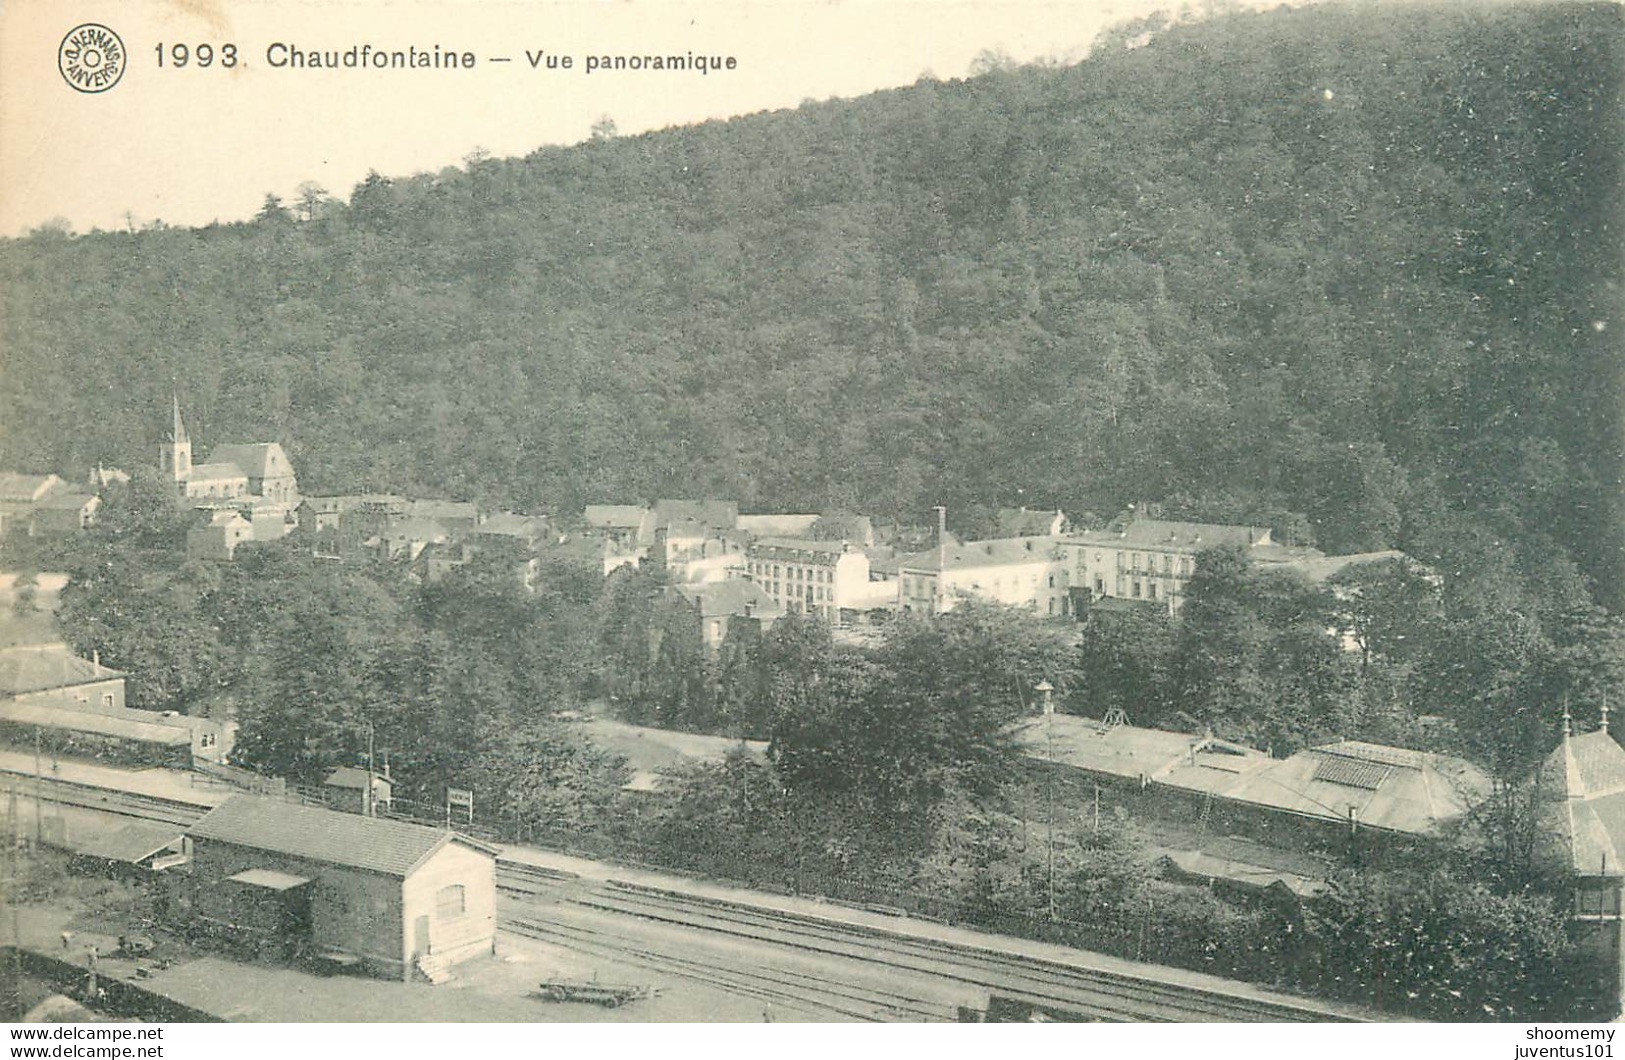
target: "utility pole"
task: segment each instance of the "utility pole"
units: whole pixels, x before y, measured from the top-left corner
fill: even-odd
[[[937,574],[933,612],[939,614],[943,611],[945,593],[946,565],[946,506],[938,505],[933,508],[937,515]]]
[[[369,718],[367,722],[368,735],[367,779],[364,798],[364,812],[366,816],[371,817],[375,816],[375,796],[374,787],[376,780],[375,775],[374,752],[375,728]]]
[[[36,821],[36,845],[43,845],[43,808],[44,780],[41,759],[41,730],[36,726],[34,734],[34,749]]]
[[[1042,695],[1042,709],[1045,717],[1047,753],[1046,784],[1048,811],[1047,892],[1049,918],[1052,922],[1057,919],[1055,884],[1055,814],[1054,791],[1055,760],[1053,741],[1053,708],[1052,699],[1053,687],[1046,679],[1041,681],[1034,689]]]

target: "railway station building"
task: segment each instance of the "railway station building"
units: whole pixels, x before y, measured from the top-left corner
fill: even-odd
[[[193,855],[172,906],[182,929],[217,937],[236,948],[265,956],[308,957],[385,978],[443,980],[453,965],[493,951],[495,936],[495,848],[455,831],[236,794],[188,829]]]

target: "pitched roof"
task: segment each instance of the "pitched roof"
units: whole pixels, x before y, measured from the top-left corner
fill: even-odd
[[[638,529],[644,521],[652,516],[648,508],[636,505],[586,505],[584,511],[584,520],[591,526],[602,529]]]
[[[475,503],[432,499],[410,500],[406,507],[407,517],[434,520],[455,520],[478,521],[478,507]]]
[[[1001,535],[1009,537],[1034,536],[1049,536],[1059,533],[1059,528],[1065,524],[1065,515],[1059,510],[1032,510],[1024,507],[999,509],[996,515],[996,524]]]
[[[76,655],[61,642],[52,644],[22,646],[0,649],[0,695],[16,695],[67,687],[121,677],[122,673]]]
[[[1321,554],[1291,558],[1282,562],[1281,566],[1300,572],[1313,582],[1318,584],[1348,569],[1365,564],[1393,560],[1403,561],[1408,558],[1404,552],[1397,550],[1380,551],[1337,556],[1328,556]]]
[[[1057,713],[1029,719],[1018,729],[1018,739],[1027,757],[1109,775],[1133,779],[1159,777],[1186,760],[1203,738],[1183,733],[1124,725],[1110,726],[1090,718],[1070,714]]]
[[[440,522],[427,518],[409,515],[407,518],[392,523],[383,536],[393,540],[429,542],[445,541],[450,535],[448,530]]]
[[[75,843],[75,852],[83,856],[135,864],[152,855],[179,845],[183,839],[182,830],[178,826],[170,828],[137,823],[131,823],[112,832],[93,835]]]
[[[247,479],[247,475],[238,464],[228,462],[213,462],[202,464],[194,464],[187,475],[188,481],[217,481],[233,479]]]
[[[1625,852],[1625,751],[1607,730],[1566,737],[1547,760],[1547,775],[1554,785],[1559,805],[1558,831],[1574,870],[1587,875],[1625,876],[1621,857]]]
[[[691,519],[719,529],[731,529],[736,526],[738,518],[737,502],[712,499],[698,501],[686,500],[663,499],[655,502],[653,509],[655,527],[663,527],[676,520]]]
[[[732,578],[719,582],[678,586],[675,590],[692,603],[697,605],[702,617],[752,615],[759,617],[782,615],[783,611],[757,583],[740,578]]]
[[[242,795],[233,795],[190,827],[187,833],[196,839],[214,840],[402,878],[407,876],[448,842],[458,841],[485,852],[491,849],[449,830]]]
[[[209,456],[212,462],[236,464],[250,478],[261,478],[292,473],[291,466],[279,443],[231,444],[216,446]]]
[[[862,545],[866,547],[874,544],[875,536],[873,523],[868,516],[842,511],[830,511],[821,514],[811,531],[818,539],[842,540]]]
[[[768,513],[760,514],[738,515],[736,528],[741,531],[762,536],[794,538],[809,535],[815,524],[820,521],[820,516],[813,514]]]
[[[403,496],[389,494],[360,494],[358,495],[338,495],[322,497],[306,496],[302,499],[301,506],[308,504],[315,513],[322,514],[338,514],[368,506],[404,509],[408,502]]]
[[[531,538],[544,534],[546,527],[546,518],[539,516],[530,516],[507,512],[493,514],[484,522],[475,527],[473,533],[481,535]]]
[[[1118,530],[1093,531],[1075,535],[1070,540],[1078,543],[1149,549],[1166,549],[1193,551],[1220,546],[1248,547],[1267,543],[1270,532],[1267,528],[1145,519],[1136,519]]]
[[[99,498],[95,494],[65,490],[57,490],[47,494],[35,504],[36,511],[58,510],[63,511],[80,511],[88,505],[99,504]]]
[[[1241,778],[1222,796],[1229,799],[1328,820],[1347,821],[1351,813],[1360,826],[1420,835],[1432,833],[1442,824],[1463,814],[1474,799],[1488,791],[1488,777],[1468,762],[1442,755],[1353,741],[1344,741],[1305,750]]]
[[[752,555],[783,555],[792,554],[815,555],[825,562],[847,553],[861,553],[860,549],[855,548],[846,542],[800,538],[761,538],[753,543],[749,550]]]
[[[388,779],[380,774],[356,767],[345,766],[337,768],[328,774],[323,785],[348,789],[365,790],[369,785],[369,777],[385,784],[390,784]]]
[[[1223,881],[1245,888],[1261,891],[1278,884],[1300,898],[1309,898],[1324,892],[1328,886],[1319,878],[1213,854],[1204,850],[1172,850],[1163,855],[1163,863],[1172,867],[1176,874],[1202,881]]]
[[[168,746],[180,747],[191,744],[192,736],[188,728],[153,712],[130,709],[117,713],[108,713],[74,710],[51,704],[10,701],[0,703],[0,721],[46,728],[88,733]]]
[[[925,550],[898,558],[898,569],[935,572],[944,569],[949,571],[996,566],[1020,565],[1058,561],[1061,557],[1056,543],[1031,536],[967,542],[949,542],[945,548]]]

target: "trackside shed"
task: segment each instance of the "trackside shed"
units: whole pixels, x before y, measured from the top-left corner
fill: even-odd
[[[493,950],[495,934],[495,848],[453,831],[237,794],[188,829],[194,856],[177,910],[192,929],[206,931],[264,952],[269,949],[360,965],[372,975],[409,980],[417,973],[438,982],[447,967]]]

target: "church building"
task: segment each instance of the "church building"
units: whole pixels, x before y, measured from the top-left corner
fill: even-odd
[[[175,483],[182,499],[207,503],[213,501],[260,500],[292,509],[299,501],[298,486],[292,466],[281,446],[276,442],[218,446],[214,451],[209,462],[198,464],[192,460],[192,444],[182,419],[177,396],[173,404],[173,426],[160,450],[160,467]]]

